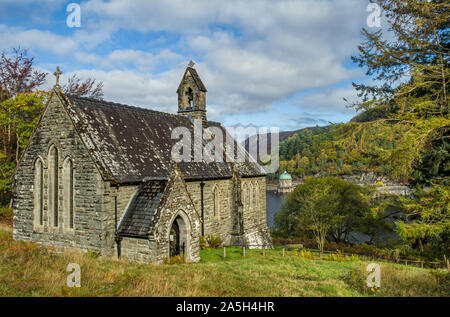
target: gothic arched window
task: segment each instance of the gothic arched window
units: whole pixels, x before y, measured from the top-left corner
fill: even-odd
[[[246,191],[247,191],[246,194],[246,198],[247,208],[250,208],[251,204],[251,192],[252,186],[250,182],[249,184]]]
[[[247,184],[244,182],[242,186],[241,199],[241,201],[245,209],[247,206],[247,202],[248,198],[247,193]]]
[[[48,166],[49,174],[49,188],[48,186],[49,194],[49,211],[51,215],[52,220],[52,224],[54,227],[58,227],[58,199],[59,195],[58,191],[59,187],[58,180],[58,152],[57,147],[53,145],[50,149],[49,154],[49,162]]]
[[[258,186],[256,182],[253,187],[253,202],[252,202],[254,207],[257,208],[258,206]]]
[[[43,226],[43,221],[44,199],[44,173],[43,164],[41,159],[36,159],[34,167],[34,222],[35,226]]]
[[[215,218],[218,219],[220,215],[220,204],[219,191],[217,187],[218,186],[214,186],[213,193],[213,213]]]
[[[63,165],[63,189],[64,211],[65,227],[69,229],[74,229],[74,176],[73,163],[71,159],[67,158]]]

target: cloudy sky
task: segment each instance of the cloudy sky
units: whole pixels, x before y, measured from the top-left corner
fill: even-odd
[[[176,88],[190,59],[196,62],[196,68],[207,88],[208,118],[229,125],[237,124],[276,127],[287,130],[336,122],[347,122],[356,112],[345,107],[344,97],[350,100],[357,98],[350,82],[365,80],[363,71],[351,62],[350,56],[357,53],[361,27],[366,27],[368,0],[295,0],[289,1],[255,0],[236,1],[232,0],[109,0],[62,1],[54,0],[0,0],[0,50],[7,50],[18,45],[29,50],[39,68],[53,72],[57,64],[64,73],[62,81],[75,72],[82,78],[93,77],[104,82],[104,99],[169,112],[177,112]],[[81,27],[67,26],[67,8],[70,3],[78,3],[81,8]],[[54,84],[54,76],[48,76],[47,88]]]

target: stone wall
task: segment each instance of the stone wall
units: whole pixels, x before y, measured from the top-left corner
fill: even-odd
[[[102,213],[101,204],[105,190],[104,183],[100,174],[81,140],[75,131],[73,125],[57,95],[53,94],[37,128],[22,158],[14,180],[14,196],[13,205],[14,215],[13,238],[17,240],[27,240],[58,247],[74,247],[82,249],[102,250],[102,238],[104,234],[102,226]],[[74,174],[74,229],[70,230],[63,224],[67,223],[63,211],[63,175],[62,170],[64,159],[70,156],[73,162]],[[59,226],[55,228],[52,224],[49,212],[49,186],[48,157],[49,149],[53,144],[58,150],[58,190],[59,194],[58,205]],[[44,195],[43,214],[43,226],[33,225],[34,193],[34,163],[37,158],[42,160],[44,166],[43,191]]]
[[[102,218],[102,229],[103,227],[102,244],[103,254],[111,256],[116,256],[117,252],[117,246],[115,240],[115,202],[116,190],[117,190],[117,225],[119,226],[121,220],[127,207],[136,191],[138,186],[134,185],[124,186],[120,186],[116,189],[116,187],[110,185],[110,182],[104,182],[105,191],[104,189],[102,211],[103,209]]]
[[[124,237],[121,242],[121,255],[122,257],[134,262],[145,263],[149,263],[155,261],[155,245],[154,241],[151,241],[147,239],[128,238]]]
[[[243,199],[243,220],[244,242],[247,245],[251,248],[260,248],[264,245],[266,247],[271,247],[272,244],[268,230],[266,208],[266,182],[265,177],[259,177],[257,178],[243,178],[242,183],[253,188],[257,188],[255,202],[246,203],[247,199],[245,195]],[[252,200],[253,196],[249,196],[250,200]]]
[[[270,237],[267,239],[268,231],[266,215],[266,182],[265,177],[240,178],[233,186],[233,179],[209,181],[205,181],[204,192],[204,223],[205,236],[212,234],[213,235],[220,236],[224,244],[246,244],[271,245]],[[200,182],[188,182],[187,187],[196,208],[201,216],[201,203]],[[219,189],[219,213],[214,218],[214,213],[213,198],[214,188]],[[249,186],[256,189],[255,191],[246,195],[242,195],[238,184],[242,187]],[[240,201],[245,199],[248,195],[250,201],[240,206]]]
[[[227,241],[233,230],[232,225],[232,216],[233,204],[234,202],[232,198],[232,182],[230,178],[226,180],[222,180],[206,181],[203,189],[204,195],[204,232],[205,236],[210,235],[220,236],[223,241]],[[194,205],[200,216],[201,216],[201,192],[200,181],[194,182],[187,182],[186,185],[189,193],[192,198]],[[219,201],[218,202],[218,209],[214,217],[214,202],[213,195],[215,187],[217,188]]]

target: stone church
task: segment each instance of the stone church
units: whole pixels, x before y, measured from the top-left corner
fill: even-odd
[[[21,158],[15,174],[13,207],[14,215],[13,239],[32,241],[61,250],[73,249],[95,251],[106,257],[123,257],[132,261],[161,263],[164,258],[180,254],[188,261],[200,260],[199,245],[200,236],[219,235],[225,245],[244,245],[250,247],[272,247],[266,220],[266,186],[264,170],[250,157],[241,163],[224,161],[174,162],[171,155],[172,148],[177,141],[170,136],[173,129],[181,126],[193,130],[197,123],[202,121],[202,128],[215,127],[227,133],[220,123],[208,121],[206,115],[206,89],[192,63],[189,64],[178,87],[178,115],[93,99],[64,94],[58,83],[61,72],[57,68],[55,85],[37,125]]]

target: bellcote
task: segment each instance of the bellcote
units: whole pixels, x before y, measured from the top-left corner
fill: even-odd
[[[191,61],[185,72],[177,90],[178,98],[178,113],[184,115],[189,115],[193,119],[198,119],[206,120],[206,93],[207,91],[197,72],[193,67],[194,63]]]

